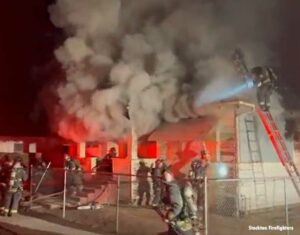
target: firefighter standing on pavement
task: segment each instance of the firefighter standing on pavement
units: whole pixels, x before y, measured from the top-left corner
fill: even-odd
[[[203,210],[204,204],[204,179],[206,175],[207,163],[205,160],[195,159],[197,160],[193,160],[191,164],[191,169],[189,173],[189,180],[193,188],[195,195],[195,196],[197,199],[197,204],[198,210]]]
[[[34,166],[36,169],[41,171],[44,172],[47,167],[47,163],[45,162],[43,158],[42,153],[36,153],[35,158]]]
[[[82,191],[83,187],[83,175],[82,168],[79,162],[73,159],[67,154],[65,154],[65,170],[67,170],[67,183],[68,187],[73,195]]]
[[[155,165],[153,169],[152,167],[152,173],[151,171],[153,183],[153,188],[154,196],[152,204],[153,207],[157,207],[160,205],[163,193],[164,193],[164,186],[162,183],[161,178],[164,171],[167,167],[163,160],[159,159],[158,158],[155,162]]]
[[[35,185],[40,181],[44,173],[47,168],[47,163],[44,161],[41,153],[36,153],[35,157],[35,161],[33,165],[34,169],[33,170],[33,181]]]
[[[203,147],[200,153],[200,158],[193,160],[191,164],[191,168],[189,172],[188,179],[184,193],[186,198],[187,204],[190,210],[190,216],[192,217],[193,221],[198,227],[202,225],[200,222],[204,217],[205,198],[204,187],[204,178],[205,178],[208,165],[208,152],[204,143],[203,142]],[[196,204],[196,209],[195,207]]]
[[[6,155],[3,157],[3,161],[0,166],[0,174],[1,198],[1,206],[0,210],[3,211],[4,209],[4,200],[7,186],[7,182],[10,177],[10,173],[12,166],[14,162],[8,155]]]
[[[183,196],[182,189],[174,178],[174,177],[170,171],[164,171],[163,176],[163,182],[166,186],[166,196],[163,200],[167,209],[167,211],[164,217],[166,222],[169,226],[168,235],[191,235],[198,234],[200,233],[195,233],[191,219],[189,216],[189,212],[186,206],[185,197]]]
[[[139,198],[138,201],[138,205],[141,206],[144,198],[144,194],[146,197],[146,206],[148,206],[150,202],[151,195],[150,194],[150,184],[148,180],[148,175],[150,172],[150,168],[146,166],[145,162],[144,161],[140,161],[139,164],[140,165],[136,173],[138,182],[138,194]]]
[[[9,177],[7,180],[7,184],[6,189],[4,200],[4,209],[2,213],[3,216],[11,216],[16,213],[18,212],[19,203],[22,197],[23,187],[23,182],[27,180],[28,176],[26,171],[21,162],[21,158],[16,158],[9,172],[10,172]]]

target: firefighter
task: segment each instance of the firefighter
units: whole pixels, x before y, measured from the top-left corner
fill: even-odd
[[[3,161],[0,166],[0,176],[1,184],[0,182],[1,190],[1,206],[0,210],[3,211],[4,209],[4,201],[7,185],[7,179],[11,178],[10,177],[10,173],[12,166],[14,162],[8,155],[6,155],[3,157]]]
[[[203,162],[208,163],[209,155],[205,142],[202,143],[202,148],[200,152],[200,157],[201,161],[205,161]]]
[[[272,69],[271,68],[263,67],[256,67],[251,70],[251,71],[254,77],[256,86],[257,86],[257,99],[259,103],[260,108],[264,111],[269,111],[270,107],[270,99],[272,92],[275,87],[275,84],[277,80],[278,80],[276,75]]]
[[[6,186],[6,182],[8,177],[8,175],[14,162],[8,155],[6,155],[3,157],[3,161],[0,166],[0,174],[1,190],[2,194],[4,197],[5,190],[4,190]]]
[[[35,185],[39,184],[38,183],[41,179],[44,173],[47,168],[47,163],[44,161],[41,153],[36,153],[35,158],[35,160],[33,166],[33,184]]]
[[[205,203],[204,198],[204,179],[206,175],[206,171],[208,166],[208,161],[205,154],[205,158],[204,156],[202,150],[201,157],[202,158],[193,160],[191,164],[191,169],[190,169],[188,178],[189,178],[188,182],[191,186],[193,189],[193,194],[197,204],[197,208],[199,220],[203,220],[204,206]]]
[[[16,158],[10,170],[9,178],[7,179],[7,183],[5,196],[4,201],[4,209],[2,213],[3,216],[11,216],[16,213],[18,212],[19,203],[22,197],[23,187],[23,182],[27,180],[28,176],[26,171],[23,165],[22,164],[21,158]]]
[[[166,196],[164,200],[163,200],[167,209],[167,210],[164,216],[164,220],[168,225],[169,229],[168,230],[168,235],[191,235],[195,234],[193,230],[193,226],[191,220],[186,212],[185,204],[185,199],[182,192],[181,188],[174,178],[171,172],[167,170],[163,172],[163,182],[166,186]]]
[[[187,181],[183,189],[183,196],[185,208],[185,210],[184,212],[186,216],[190,218],[192,225],[193,231],[195,235],[199,235],[200,233],[200,229],[201,225],[200,220],[198,216],[198,211],[196,198],[194,194],[194,190],[192,184],[188,181]]]
[[[36,169],[41,171],[44,172],[47,167],[47,164],[43,159],[42,153],[38,152],[37,154],[36,152],[34,166]]]
[[[111,173],[113,172],[112,159],[117,157],[117,153],[116,148],[112,147],[113,148],[110,148],[108,153],[102,158],[97,158],[96,163],[95,171],[102,172]]]
[[[152,205],[153,207],[157,207],[160,205],[163,193],[164,193],[164,186],[161,181],[162,174],[167,167],[165,163],[162,159],[158,159],[155,161],[155,165],[153,169],[153,166],[151,172],[153,184],[154,199],[153,197]]]
[[[112,158],[116,158],[117,156],[117,152],[115,147],[111,147],[113,148],[110,148],[108,153],[105,155],[104,159],[108,159],[111,160]]]
[[[65,170],[67,170],[67,182],[68,188],[70,189],[72,196],[81,192],[83,188],[83,171],[81,166],[80,163],[72,158],[67,154],[65,154]]]
[[[204,179],[206,175],[206,171],[208,166],[208,162],[209,154],[207,150],[205,142],[202,143],[202,148],[199,154],[199,158],[192,161],[188,179],[185,183],[183,191],[184,198],[186,205],[188,215],[192,222],[194,234],[200,234],[200,229],[203,225],[202,226],[201,220],[203,220],[204,214]]]
[[[138,201],[138,205],[141,206],[145,194],[146,198],[146,205],[148,206],[150,202],[150,196],[151,198],[150,191],[150,184],[148,180],[148,175],[150,172],[150,168],[146,166],[145,162],[144,161],[140,161],[139,164],[139,168],[137,171],[138,189],[138,193],[139,197]]]

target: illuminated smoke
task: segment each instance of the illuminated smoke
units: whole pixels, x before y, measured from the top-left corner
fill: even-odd
[[[239,79],[234,72],[229,58],[237,45],[245,48],[251,67],[274,59],[268,47],[276,37],[274,17],[277,4],[276,0],[244,0],[236,1],[218,0],[212,1],[188,0],[58,0],[49,9],[52,21],[56,26],[64,29],[68,36],[63,45],[54,52],[66,73],[66,81],[57,87],[56,94],[58,101],[55,108],[53,125],[60,136],[77,141],[88,141],[114,139],[125,136],[133,125],[139,136],[149,133],[159,126],[161,122],[176,122],[180,119],[198,117],[193,108],[195,97],[204,93],[207,86],[214,91],[214,84],[235,84]],[[217,88],[223,90],[222,86]]]
[[[246,92],[253,88],[254,88],[254,80],[250,79],[248,79],[248,80],[237,83],[229,82],[232,80],[216,80],[216,82],[213,82],[208,86],[197,96],[195,101],[195,105],[199,107],[200,106],[208,104],[215,102],[229,99],[244,95],[245,93]]]

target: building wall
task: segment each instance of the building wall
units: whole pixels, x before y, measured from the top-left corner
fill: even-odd
[[[279,160],[270,140],[263,126],[257,115],[256,118],[258,125],[258,133],[259,141],[263,162],[278,162]],[[248,148],[246,131],[245,122],[245,118],[250,115],[253,115],[251,114],[243,114],[245,115],[241,115],[238,119],[239,139],[240,143],[239,158],[240,162],[244,163],[250,161],[250,156]],[[283,117],[279,115],[273,117],[284,139],[289,152],[293,157],[294,149],[294,145],[293,141],[285,139],[283,133],[285,132],[284,127],[285,123]]]
[[[1,136],[0,138],[0,142],[5,145],[7,145],[4,143],[13,142],[23,142],[23,151],[26,153],[30,152],[29,151],[29,147],[32,143],[36,144],[36,151],[42,153],[46,161],[51,162],[51,166],[54,167],[62,167],[63,165],[63,144],[62,140],[57,138],[43,137],[19,137],[5,136]],[[9,151],[12,149],[6,149]],[[31,158],[33,157],[32,155]]]
[[[298,169],[300,169],[300,140],[296,141],[294,141],[294,157],[295,163]]]
[[[249,210],[258,209],[264,207],[284,205],[284,180],[278,178],[283,177],[288,177],[288,174],[279,159],[269,138],[266,133],[261,121],[257,117],[258,127],[258,133],[259,143],[262,155],[264,175],[267,178],[265,182],[266,188],[265,192],[266,196],[266,202],[258,202],[257,204],[258,197],[255,196],[255,192],[254,177],[252,169],[252,164],[250,163],[250,155],[248,147],[245,123],[245,119],[249,114],[244,114],[238,118],[239,140],[239,157],[240,163],[238,168],[239,178],[242,179],[253,179],[249,181],[243,180],[239,187],[240,197],[238,198],[247,198],[239,203]],[[286,188],[289,202],[294,203],[299,202],[299,197],[291,181],[287,180],[286,183]],[[285,122],[281,116],[278,115],[273,117],[279,129],[280,133],[284,133],[284,128]],[[289,152],[294,159],[294,143],[290,140],[284,139]],[[271,176],[277,178],[272,180],[267,179]],[[253,166],[256,170],[259,166],[254,165]],[[257,186],[258,191],[263,189],[258,187]]]
[[[294,186],[288,176],[287,172],[282,171],[283,166],[279,163],[272,163],[264,163],[263,166],[266,172],[269,172],[268,178],[265,179],[265,181],[261,181],[256,187],[254,184],[253,176],[249,173],[247,176],[245,169],[249,169],[250,164],[246,163],[240,164],[239,167],[240,172],[244,172],[245,179],[242,179],[239,184],[240,199],[241,199],[240,205],[244,208],[245,207],[244,202],[247,210],[252,210],[269,207],[280,206],[285,205],[285,194],[287,197],[287,201],[291,204],[295,203],[299,203],[299,196],[296,191]],[[266,195],[265,199],[261,197],[257,197],[255,194],[255,186],[259,194],[263,193]],[[265,184],[266,189],[264,191],[263,184]],[[279,177],[277,172],[281,172]],[[245,203],[244,198],[247,198]]]

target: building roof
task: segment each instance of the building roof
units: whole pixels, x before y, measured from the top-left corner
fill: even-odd
[[[202,118],[192,119],[186,119],[181,121],[177,123],[165,123],[152,133],[148,138],[149,141],[190,141],[200,139],[206,138],[205,137],[217,122],[216,118],[207,116]]]
[[[197,114],[199,115],[199,118],[193,119],[186,119],[182,120],[177,123],[164,123],[151,134],[149,135],[148,140],[151,141],[185,141],[202,140],[208,138],[215,129],[217,123],[226,115],[230,113],[234,112],[236,116],[249,112],[253,112],[255,110],[255,106],[252,104],[240,101],[236,101],[226,101],[218,102],[195,109]]]

